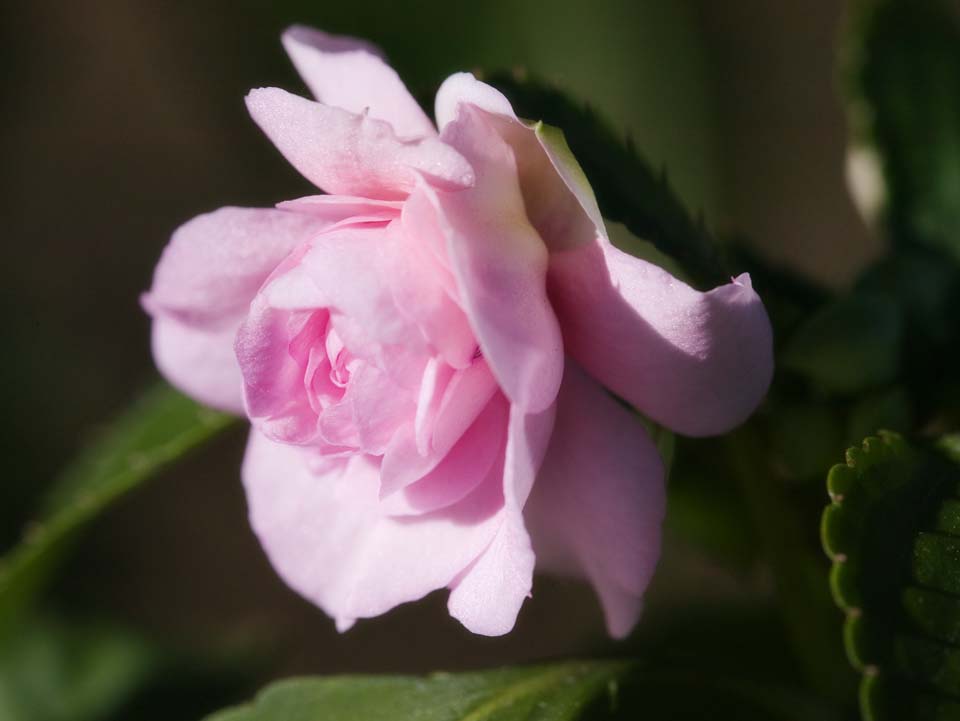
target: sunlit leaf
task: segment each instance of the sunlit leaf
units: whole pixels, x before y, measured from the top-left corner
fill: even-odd
[[[553,665],[450,674],[440,673],[425,677],[397,676],[343,676],[291,679],[267,687],[251,704],[217,713],[205,721],[626,721],[640,718],[651,721],[691,721],[706,718],[734,718],[740,721],[829,721],[834,718],[817,703],[775,685],[733,681],[720,672],[708,675],[666,671],[642,671],[636,663],[613,661],[579,661]]]
[[[213,715],[208,721],[371,721],[378,719],[430,721],[479,721],[521,719],[532,721],[571,721],[582,718],[584,711],[599,703],[602,718],[610,718],[618,704],[618,682],[630,668],[627,662],[573,662],[559,665],[458,674],[437,674],[424,678],[397,676],[349,676],[285,681],[267,688],[251,705]]]

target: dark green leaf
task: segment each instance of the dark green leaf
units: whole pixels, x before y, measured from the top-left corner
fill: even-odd
[[[825,390],[838,393],[854,393],[889,383],[896,377],[900,366],[901,342],[903,331],[903,321],[900,306],[893,300],[881,294],[858,293],[830,303],[809,318],[788,341],[780,359],[781,367],[797,372]]]
[[[850,33],[845,71],[855,141],[865,144],[878,153],[887,197],[886,216],[895,241],[902,243],[918,243],[941,248],[960,260],[960,125],[960,25],[955,10],[947,0],[860,0]]]
[[[169,463],[177,459],[230,424],[233,417],[206,409],[165,385],[158,385],[143,396],[128,411],[109,426],[98,440],[82,453],[55,484],[43,518],[29,527],[22,542],[0,561],[0,629],[13,619],[15,611],[23,607],[43,585],[76,532],[117,499]]]
[[[852,406],[847,422],[846,441],[865,438],[881,430],[906,431],[913,427],[915,414],[913,400],[908,392],[902,388],[897,387],[863,396]],[[828,462],[820,465],[820,473],[832,464]],[[836,457],[835,453],[831,459]]]
[[[882,259],[866,270],[857,281],[857,292],[880,294],[895,298],[904,310],[912,348],[917,354],[929,351],[950,341],[956,332],[955,309],[960,298],[960,271],[943,253],[918,248],[902,250]]]
[[[697,285],[708,287],[730,280],[719,259],[714,240],[701,219],[694,219],[671,189],[665,173],[654,168],[631,143],[622,141],[606,122],[590,108],[572,101],[562,92],[545,84],[508,75],[496,75],[488,80],[509,98],[520,116],[549,124],[561,129],[568,145],[582,168],[592,187],[604,218],[621,223],[635,236],[652,242],[657,249],[676,260]]]
[[[864,718],[876,721],[891,719],[954,719],[960,690],[960,656],[955,645],[960,633],[960,500],[955,496],[960,482],[960,466],[937,451],[909,444],[897,434],[883,433],[848,451],[846,464],[835,466],[828,475],[828,489],[833,503],[825,511],[822,524],[823,545],[833,562],[831,586],[835,600],[846,613],[845,642],[850,662],[864,674],[860,692]]]

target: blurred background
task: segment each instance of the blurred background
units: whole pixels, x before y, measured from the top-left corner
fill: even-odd
[[[4,234],[2,393],[5,473],[0,485],[0,549],[19,538],[49,480],[94,431],[156,377],[149,351],[149,324],[137,301],[173,228],[194,215],[224,205],[265,205],[312,192],[250,122],[242,102],[247,89],[268,84],[306,93],[280,48],[279,34],[292,21],[371,39],[381,45],[412,90],[427,97],[450,71],[521,69],[554,82],[595,107],[667,172],[682,198],[717,231],[741,233],[769,261],[797,268],[819,283],[841,288],[879,249],[862,224],[844,188],[845,124],[835,90],[836,40],[844,5],[834,0],[798,3],[602,0],[537,3],[512,0],[337,3],[307,0],[171,2],[9,0],[0,5],[0,64],[3,82],[0,145]],[[607,645],[593,595],[584,587],[539,579],[514,633],[500,640],[472,636],[446,615],[443,594],[364,623],[340,637],[327,617],[289,591],[272,573],[249,528],[238,473],[245,437],[238,428],[130,496],[94,525],[58,582],[52,605],[69,616],[117,623],[201,663],[249,658],[253,685],[290,673],[461,668],[596,652]],[[748,572],[733,577],[671,539],[635,645],[655,644],[667,609],[708,598],[763,598],[771,582]],[[226,685],[222,694],[229,702],[249,692]]]

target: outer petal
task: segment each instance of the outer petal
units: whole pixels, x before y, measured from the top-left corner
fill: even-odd
[[[295,26],[288,29],[282,36],[283,44],[294,65],[317,100],[327,105],[340,107],[355,113],[369,112],[370,117],[389,122],[400,137],[420,137],[436,134],[433,124],[410,94],[397,74],[382,58],[382,53],[367,43],[352,38],[332,36],[317,30],[302,26]]]
[[[152,345],[157,366],[172,384],[203,403],[235,413],[243,412],[239,367],[233,352],[233,344],[237,329],[256,291],[273,269],[294,247],[325,227],[327,221],[298,214],[269,209],[224,208],[189,220],[174,233],[157,266],[151,290],[142,297],[143,306],[153,317]]]
[[[316,103],[275,88],[251,90],[246,99],[248,109],[255,121],[290,163],[309,180],[328,193],[389,200],[404,198],[414,186],[418,176],[425,176],[439,187],[450,189],[469,187],[474,181],[473,169],[459,153],[435,137],[406,141],[399,140],[387,122]]]
[[[594,194],[583,172],[566,143],[561,131],[540,122],[527,123],[518,119],[508,99],[493,87],[479,81],[471,73],[459,73],[449,77],[439,89],[436,99],[436,114],[441,130],[456,118],[460,104],[468,104],[485,112],[498,133],[511,147],[517,160],[521,189],[529,218],[551,251],[591,242],[597,234],[605,237],[604,224]]]
[[[772,332],[767,315],[746,274],[708,293],[699,293],[656,266],[633,257],[603,242],[551,254],[549,284],[551,298],[562,324],[567,351],[599,381],[658,422],[678,432],[694,436],[720,434],[746,420],[766,394],[773,372]]]
[[[640,616],[643,594],[651,578],[659,556],[661,526],[665,511],[664,469],[659,454],[638,418],[620,405],[572,362],[568,362],[558,402],[557,421],[544,462],[525,512],[538,557],[538,568],[589,579],[600,597],[611,636],[626,637]]]
[[[459,119],[445,128],[443,137],[469,160],[478,174],[475,187],[456,193],[441,193],[422,186],[432,198],[462,302],[485,357],[507,397],[529,412],[540,412],[553,403],[562,374],[563,350],[559,328],[545,292],[546,248],[534,228],[528,222],[519,189],[513,152],[476,110],[463,105]]]
[[[452,585],[448,605],[450,613],[474,633],[493,636],[505,634],[512,630],[523,601],[530,595],[535,558],[524,522],[522,512],[541,464],[553,429],[555,405],[538,414],[528,414],[515,404],[511,409],[503,476],[504,508],[503,522],[489,547]]]
[[[435,100],[435,114],[438,126],[441,131],[449,124],[457,119],[460,103],[467,103],[490,113],[501,115],[509,119],[518,119],[509,100],[497,89],[476,79],[471,73],[461,72],[450,76],[440,85]]]
[[[328,219],[271,209],[227,207],[193,218],[175,231],[156,268],[151,289],[142,299],[145,307],[154,316],[162,314],[196,326],[220,326],[234,324],[245,311],[260,286],[278,264],[298,245],[331,224]]]
[[[349,628],[355,619],[379,615],[401,603],[418,599],[449,584],[489,543],[501,521],[502,497],[498,481],[502,469],[497,466],[488,481],[460,502],[444,511],[411,519],[394,519],[382,513],[378,498],[378,468],[367,455],[321,465],[306,449],[275,443],[253,431],[242,470],[252,525],[277,572],[291,587],[335,618],[340,631]]]
[[[196,328],[174,319],[159,315],[154,319],[152,327],[152,349],[157,368],[172,385],[201,403],[231,413],[242,414],[244,410],[242,395],[242,380],[239,367],[233,351],[233,343],[237,328],[233,325],[218,329]]]

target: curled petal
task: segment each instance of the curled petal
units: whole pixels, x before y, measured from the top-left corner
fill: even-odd
[[[477,111],[462,105],[458,120],[446,126],[442,137],[467,158],[477,173],[475,186],[461,192],[445,193],[420,186],[433,203],[439,229],[446,241],[447,255],[460,292],[460,298],[487,362],[509,399],[529,412],[540,412],[553,403],[563,370],[563,346],[558,323],[547,298],[545,285],[547,249],[527,218],[518,184],[515,161],[511,149]]]
[[[468,162],[455,150],[435,137],[427,137],[416,140],[399,140],[388,123],[363,114],[358,115],[339,108],[322,105],[273,87],[251,90],[246,99],[248,110],[255,121],[289,162],[309,180],[328,193],[391,200],[401,199],[407,195],[421,175],[443,189],[456,189],[470,186],[474,181],[473,171]]]
[[[618,639],[627,635],[639,619],[643,594],[651,579],[659,555],[661,527],[665,511],[664,468],[656,448],[637,417],[608,396],[602,387],[569,360],[559,396],[556,424],[538,479],[525,511],[540,569],[590,580],[600,598],[610,634]]]
[[[456,121],[461,103],[466,103],[490,113],[500,115],[516,121],[516,115],[509,100],[495,88],[476,79],[472,73],[460,72],[449,76],[441,85],[435,98],[435,113],[437,124],[441,131],[449,124]]]
[[[685,435],[698,436],[722,433],[744,421],[760,403],[769,385],[773,370],[771,325],[762,304],[745,274],[707,293],[698,292],[656,266],[629,255],[602,241],[550,255],[549,293],[562,324],[567,351],[595,378],[659,423]]]
[[[356,619],[377,616],[404,602],[416,600],[437,589],[447,586],[487,547],[500,524],[503,501],[499,481],[502,468],[496,467],[488,480],[460,502],[439,512],[410,519],[395,519],[383,513],[378,498],[378,466],[368,455],[344,460],[318,460],[306,449],[272,442],[254,430],[251,436],[242,471],[252,526],[274,568],[289,586],[333,616],[340,630],[348,629]]]
[[[327,105],[339,107],[358,114],[368,110],[370,117],[390,123],[399,137],[420,137],[436,134],[433,124],[410,94],[397,74],[384,60],[379,50],[365,42],[353,38],[332,36],[315,29],[302,26],[293,26],[282,35],[282,42],[294,65],[316,99]]]
[[[322,335],[328,322],[327,312],[293,314],[271,307],[261,294],[252,304],[250,313],[240,326],[235,339],[235,355],[242,373],[241,387],[247,415],[260,430],[272,439],[286,443],[305,444],[313,442],[317,437],[318,414],[311,401],[308,389],[304,388],[304,366],[289,352],[294,339],[299,338],[304,345],[315,343]]]
[[[540,122],[528,123],[517,118],[508,99],[494,88],[478,80],[470,72],[451,75],[442,85],[436,97],[437,120],[441,130],[456,119],[461,104],[467,104],[484,112],[490,124],[513,151],[518,169],[521,190],[528,216],[551,252],[591,242],[597,234],[605,236],[604,223],[590,184],[566,143],[562,131]]]

